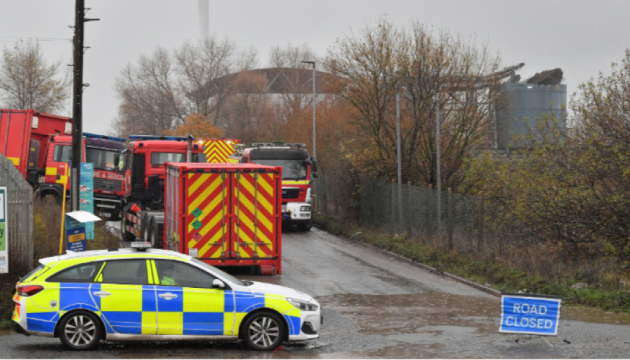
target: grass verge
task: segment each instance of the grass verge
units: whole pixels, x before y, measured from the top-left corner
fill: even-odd
[[[434,267],[437,271],[450,273],[481,284],[489,284],[500,291],[533,293],[562,296],[564,305],[580,305],[600,308],[604,310],[630,312],[630,288],[606,288],[594,286],[573,290],[571,286],[579,281],[575,279],[571,280],[553,281],[529,274],[508,264],[496,261],[475,259],[469,255],[457,254],[430,246],[424,245],[405,236],[398,236],[377,232],[350,224],[345,220],[317,213],[314,217],[314,223],[319,227],[327,232],[370,244],[379,248],[387,250],[403,256],[409,259]]]

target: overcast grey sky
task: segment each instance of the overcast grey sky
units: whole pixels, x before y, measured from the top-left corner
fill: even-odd
[[[337,0],[304,1],[298,0],[210,0],[210,32],[233,39],[239,47],[256,46],[264,63],[271,46],[291,44],[296,45],[308,44],[320,57],[340,37],[385,14],[395,24],[403,26],[413,19],[457,33],[476,35],[478,39],[487,41],[492,50],[501,54],[503,64],[507,66],[523,62],[527,64],[519,73],[526,78],[542,70],[561,67],[571,94],[578,85],[597,75],[600,70],[608,73],[612,62],[619,62],[630,45],[630,1],[517,1],[467,0],[463,1]],[[117,112],[118,103],[113,89],[114,81],[123,66],[154,50],[157,45],[172,49],[189,40],[200,38],[198,0],[86,0],[86,7],[92,8],[87,15],[102,21],[86,23],[85,45],[92,47],[86,52],[84,82],[91,84],[84,93],[84,131],[106,133]],[[67,39],[41,42],[44,53],[51,60],[61,60],[70,65],[72,58],[71,40],[73,32],[68,26],[73,24],[74,0],[1,0],[0,46],[12,47],[18,38]],[[72,114],[68,106],[66,115]]]

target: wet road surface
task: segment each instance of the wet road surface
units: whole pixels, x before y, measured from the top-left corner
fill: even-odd
[[[155,357],[250,358],[442,358],[481,357],[504,358],[553,358],[576,357],[601,358],[630,358],[630,315],[609,313],[585,309],[563,309],[558,338],[548,338],[552,347],[540,338],[524,336],[510,337],[497,335],[500,308],[499,299],[449,279],[443,278],[374,250],[364,248],[360,244],[342,239],[316,229],[308,233],[290,232],[283,234],[283,275],[273,277],[238,275],[239,278],[273,283],[291,287],[311,294],[320,301],[325,320],[317,346],[285,345],[281,351],[261,353],[247,351],[239,343],[182,342],[102,343],[98,351],[88,352],[73,352],[64,350],[59,340],[15,335],[0,336],[0,358],[151,358]]]

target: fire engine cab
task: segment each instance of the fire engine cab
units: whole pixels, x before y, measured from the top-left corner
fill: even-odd
[[[238,161],[242,163],[254,163],[269,166],[282,166],[282,214],[283,224],[288,225],[295,224],[300,231],[309,231],[312,226],[312,196],[311,181],[317,178],[317,163],[315,159],[309,156],[304,144],[282,143],[253,143],[252,147],[244,149]],[[235,160],[234,156],[231,160]]]

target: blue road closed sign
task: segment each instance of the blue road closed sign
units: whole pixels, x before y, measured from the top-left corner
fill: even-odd
[[[501,300],[501,321],[499,329],[499,333],[513,334],[527,334],[547,336],[557,335],[562,297],[533,294],[524,294],[502,293]]]

